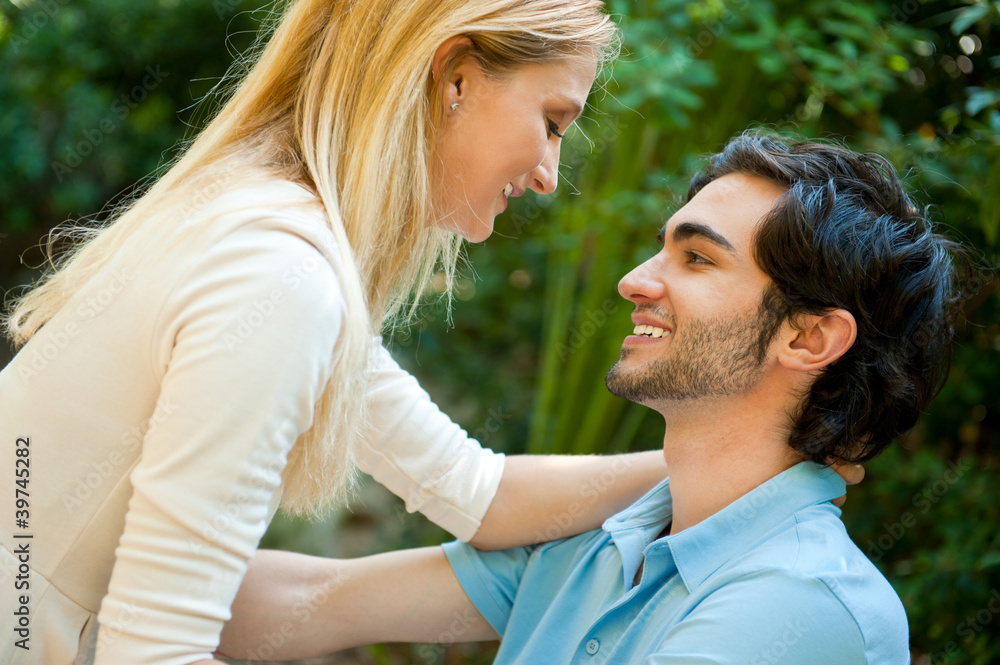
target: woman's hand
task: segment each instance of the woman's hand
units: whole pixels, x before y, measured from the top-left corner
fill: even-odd
[[[855,485],[860,483],[864,479],[865,471],[863,465],[843,462],[837,462],[831,466],[837,473],[843,477],[847,485]],[[839,507],[843,506],[846,501],[847,495],[845,494],[833,500],[832,503]]]

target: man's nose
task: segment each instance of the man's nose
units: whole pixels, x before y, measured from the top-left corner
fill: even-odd
[[[633,302],[656,301],[664,296],[665,288],[662,278],[662,252],[634,268],[618,282],[618,291],[622,297]]]

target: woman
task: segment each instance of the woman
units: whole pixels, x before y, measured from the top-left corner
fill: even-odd
[[[483,240],[510,197],[531,189],[546,195],[556,188],[560,138],[582,109],[598,66],[614,54],[616,30],[594,0],[372,0],[364,4],[334,0],[300,0],[289,5],[272,39],[219,114],[163,177],[100,230],[81,230],[82,240],[39,284],[18,299],[5,324],[19,352],[0,375],[0,437],[16,446],[17,475],[4,474],[0,567],[14,577],[19,596],[3,611],[1,661],[20,663],[147,663],[184,665],[209,660],[246,567],[280,500],[290,512],[317,513],[349,489],[355,452],[360,466],[458,536],[488,547],[530,542],[557,525],[565,535],[594,526],[658,481],[665,471],[658,453],[602,459],[513,459],[483,450],[445,417],[372,339],[386,324],[414,311],[409,295],[422,293],[439,260],[450,283],[460,239]],[[579,501],[583,486],[604,478],[599,501]]]

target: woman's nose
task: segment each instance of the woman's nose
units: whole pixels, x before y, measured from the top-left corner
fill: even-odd
[[[558,182],[558,174],[560,151],[559,142],[550,140],[546,152],[545,156],[542,161],[530,174],[530,187],[535,190],[537,194],[551,194],[556,190]]]

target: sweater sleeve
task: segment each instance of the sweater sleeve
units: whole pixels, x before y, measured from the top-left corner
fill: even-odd
[[[237,228],[209,247],[166,298],[155,327],[154,342],[171,348],[157,403],[164,417],[150,427],[143,440],[141,458],[130,476],[133,489],[109,587],[99,613],[100,629],[95,651],[95,664],[184,665],[211,657],[250,558],[256,550],[280,491],[281,474],[291,446],[312,421],[314,405],[330,375],[331,360],[343,317],[343,304],[334,270],[315,247],[292,233],[248,224]]]
[[[380,343],[369,371],[368,402],[372,427],[356,448],[356,457],[359,467],[404,500],[409,512],[420,511],[431,520],[465,542],[474,536],[498,488],[504,468],[504,455],[484,448],[438,408],[410,374],[401,369]]]

